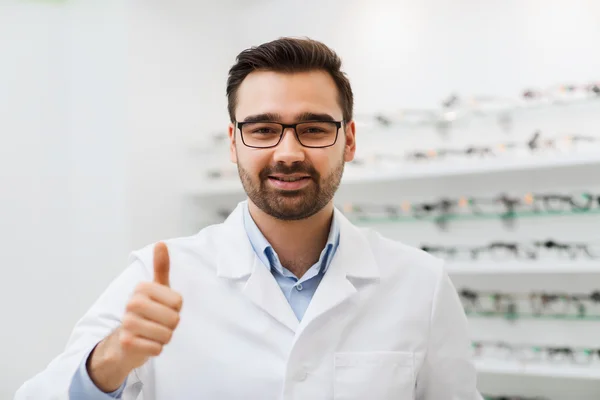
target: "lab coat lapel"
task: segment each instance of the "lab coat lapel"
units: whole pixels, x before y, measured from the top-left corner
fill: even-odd
[[[379,281],[380,276],[370,244],[364,233],[345,218],[339,210],[335,209],[336,216],[340,226],[340,243],[332,261],[321,282],[300,324],[300,330],[304,329],[310,322],[318,318],[350,298],[367,285],[375,283]]]
[[[268,268],[262,264],[259,258],[254,256],[254,265],[252,273],[245,285],[242,292],[257,305],[295,333],[300,323],[299,322],[283,292]]]
[[[240,203],[223,224],[222,239],[222,244],[219,249],[218,272],[219,277],[235,281],[241,292],[256,305],[275,319],[294,332],[298,329],[299,323],[292,309],[268,267],[264,265],[256,255],[249,241],[243,222],[243,203]]]

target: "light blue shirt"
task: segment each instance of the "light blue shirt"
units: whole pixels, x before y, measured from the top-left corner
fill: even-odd
[[[299,280],[295,275],[282,265],[277,254],[261,232],[249,213],[247,202],[244,207],[244,223],[245,229],[253,248],[255,252],[266,268],[270,270],[276,280],[298,319],[301,320],[316,290],[331,262],[339,244],[340,231],[338,221],[333,217],[327,242],[321,253],[318,261],[306,271],[306,272]]]
[[[264,266],[270,270],[298,319],[302,319],[317,288],[329,266],[338,247],[340,238],[339,224],[334,213],[327,242],[321,253],[318,261],[299,279],[280,263],[279,258],[252,218],[246,201],[243,207],[244,226],[252,247]],[[92,382],[87,371],[86,365],[89,353],[84,358],[73,378],[69,391],[69,400],[104,400],[119,399],[124,391],[127,381],[117,390],[111,393],[104,393]]]

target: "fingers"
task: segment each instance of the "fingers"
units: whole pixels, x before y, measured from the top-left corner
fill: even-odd
[[[170,286],[169,278],[170,262],[167,245],[161,241],[155,245],[154,250],[154,282],[158,283],[165,286]]]
[[[126,332],[134,336],[143,338],[164,345],[169,343],[173,334],[173,330],[157,323],[143,318],[134,314],[128,314],[123,318],[122,325]]]
[[[171,308],[157,302],[141,294],[136,294],[131,299],[127,305],[126,314],[132,313],[144,318],[162,325],[170,329],[175,329],[179,323],[180,317],[178,312]]]
[[[158,356],[162,352],[163,346],[161,343],[141,337],[133,335],[133,334],[125,330],[122,330],[119,335],[119,343],[122,349],[131,354],[139,353],[147,355],[144,358],[145,360],[147,356]]]
[[[183,300],[181,295],[168,287],[151,282],[140,282],[136,288],[135,292],[144,294],[159,303],[171,308],[177,312],[181,311]]]

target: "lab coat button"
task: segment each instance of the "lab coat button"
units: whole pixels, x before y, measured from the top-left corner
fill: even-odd
[[[308,376],[308,374],[306,370],[301,370],[297,372],[296,377],[296,381],[301,382],[306,380]]]

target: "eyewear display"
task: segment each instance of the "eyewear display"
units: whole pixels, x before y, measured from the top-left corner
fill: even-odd
[[[505,98],[494,96],[461,96],[457,94],[451,94],[440,101],[439,107],[430,109],[402,109],[388,113],[378,113],[367,115],[357,115],[357,124],[386,129],[392,127],[405,125],[410,127],[431,126],[440,132],[446,131],[452,123],[473,117],[493,115],[497,115],[500,126],[504,128],[510,127],[512,113],[521,109],[541,105],[566,104],[574,101],[587,100],[594,100],[600,97],[600,82],[592,82],[584,84],[571,84],[559,85],[545,89],[539,89],[527,88],[514,98]]]
[[[405,160],[413,162],[438,160],[456,157],[468,158],[479,157],[494,157],[506,155],[508,153],[520,149],[534,153],[544,150],[568,150],[582,143],[593,143],[600,142],[600,138],[595,136],[575,135],[568,135],[545,138],[539,130],[534,132],[530,139],[520,142],[509,142],[483,146],[467,146],[463,148],[446,148],[410,151],[403,156],[397,156],[396,160],[400,161]],[[393,157],[388,155],[385,159],[392,159]]]
[[[566,346],[542,346],[523,344],[511,344],[500,341],[496,342],[486,341],[476,341],[472,343],[473,357],[478,358],[493,358],[523,362],[565,363],[581,365],[587,365],[600,362],[600,349],[596,348],[578,348]]]
[[[512,396],[508,395],[510,396],[505,395],[497,396],[484,395],[484,400],[549,400],[548,398],[544,397],[536,397]]]
[[[466,313],[475,313],[491,315],[502,315],[511,318],[516,318],[523,314],[535,317],[546,316],[570,316],[578,318],[600,318],[600,291],[595,291],[589,294],[550,293],[542,292],[534,292],[523,294],[478,291],[466,288],[461,288],[458,293]],[[593,313],[589,313],[590,309]]]
[[[482,246],[450,246],[423,244],[420,248],[429,253],[450,261],[459,260],[465,260],[474,261],[479,260],[484,257],[488,257],[495,261],[511,259],[518,260],[538,260],[542,254],[549,254],[559,258],[566,258],[573,260],[580,258],[592,259],[600,259],[600,246],[588,243],[576,242],[561,242],[551,239],[540,241],[535,241],[528,243],[494,241]]]
[[[526,101],[541,101],[559,103],[576,99],[595,98],[596,96],[600,96],[600,83],[596,82],[579,85],[571,84],[559,85],[545,90],[533,89],[527,89],[522,92],[522,98]]]
[[[471,217],[479,218],[494,217],[499,218],[509,225],[519,216],[534,215],[552,215],[570,213],[600,212],[600,195],[589,192],[582,192],[573,194],[551,193],[529,193],[519,196],[501,194],[491,197],[475,197],[441,198],[437,200],[421,202],[410,202],[406,201],[399,204],[347,203],[340,207],[349,217],[368,222],[380,219],[392,221],[397,220],[431,220],[444,229],[450,220]]]

